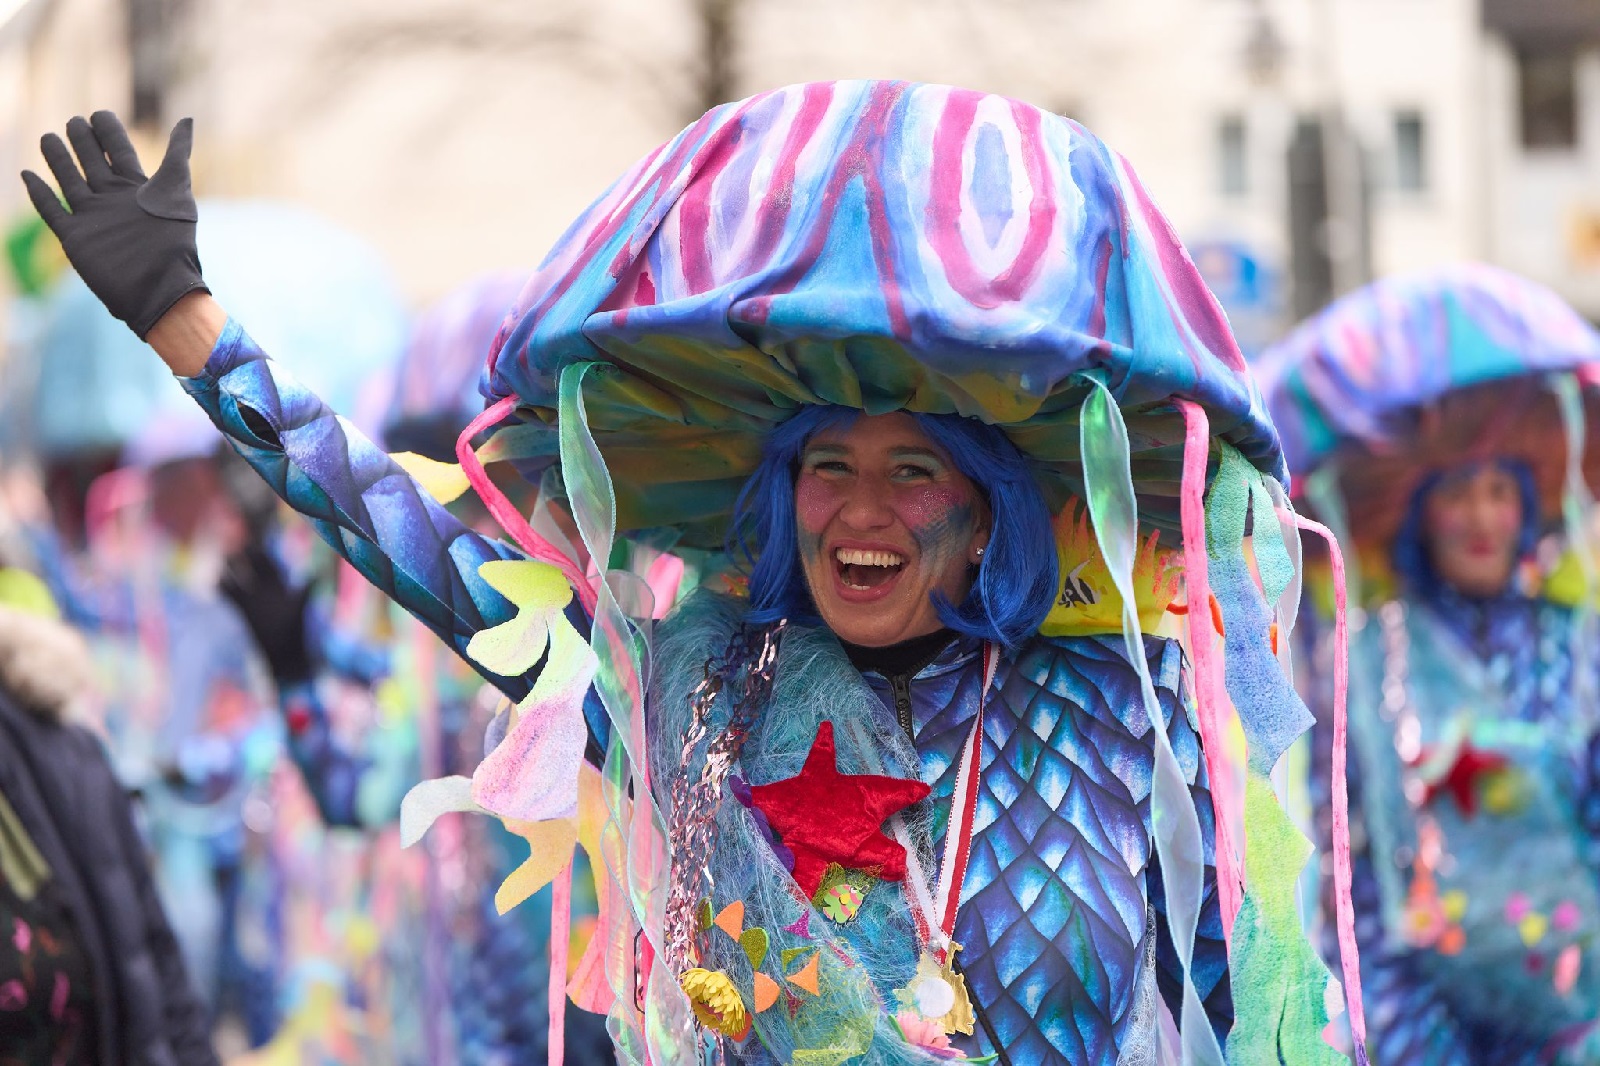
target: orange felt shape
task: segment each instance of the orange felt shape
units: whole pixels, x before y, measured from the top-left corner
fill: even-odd
[[[808,992],[814,996],[820,995],[819,988],[819,964],[820,952],[813,953],[809,961],[796,973],[787,977],[790,983]]]
[[[752,803],[764,813],[772,829],[795,857],[794,878],[808,897],[815,895],[827,866],[832,862],[846,868],[867,871],[883,880],[904,880],[906,858],[904,848],[881,831],[885,819],[928,796],[930,788],[923,782],[876,775],[845,775],[837,771],[833,723],[823,721],[800,773],[792,779],[750,787]]]
[[[753,987],[754,1008],[757,1013],[762,1012],[772,1007],[779,997],[780,989],[778,985],[774,980],[764,973],[758,971],[754,974]]]
[[[714,920],[714,924],[732,938],[738,940],[743,932],[743,924],[745,909],[742,901],[736,900],[724,907]]]

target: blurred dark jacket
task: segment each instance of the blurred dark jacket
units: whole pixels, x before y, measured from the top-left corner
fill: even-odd
[[[91,665],[86,647],[74,631],[49,618],[0,606],[0,789],[47,864],[67,902],[80,945],[93,967],[99,1062],[105,1066],[215,1066],[219,1061],[210,1043],[209,1019],[193,992],[168,922],[159,904],[144,848],[133,822],[131,800],[113,774],[98,738],[64,719],[64,711],[89,683]]]

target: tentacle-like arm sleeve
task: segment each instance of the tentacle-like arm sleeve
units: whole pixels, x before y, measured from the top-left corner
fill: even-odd
[[[1199,736],[1187,713],[1182,680],[1179,692],[1163,686],[1157,689],[1173,750],[1186,770],[1192,765],[1191,793],[1198,816],[1206,863],[1201,904],[1192,955],[1194,983],[1220,1045],[1225,1044],[1235,1018],[1215,864],[1215,823],[1213,807]],[[1164,881],[1158,858],[1152,853],[1147,884],[1150,901],[1158,916],[1156,957],[1158,986],[1174,1018],[1181,1015],[1183,970],[1168,923]]]
[[[511,619],[516,608],[482,580],[477,570],[486,560],[523,558],[516,548],[478,534],[459,522],[382,450],[274,363],[234,320],[229,321],[202,372],[181,382],[235,448],[288,504],[308,518],[327,542],[367,578],[462,655],[473,633]],[[507,678],[485,673],[486,678],[515,700],[530,690],[533,677]]]

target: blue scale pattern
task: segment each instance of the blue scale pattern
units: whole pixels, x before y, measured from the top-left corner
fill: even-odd
[[[1146,951],[1147,907],[1165,911],[1149,827],[1149,798],[1154,759],[1151,728],[1139,697],[1138,677],[1121,651],[1121,638],[1038,639],[1003,663],[985,707],[981,786],[972,853],[955,933],[971,990],[1012,1063],[1054,1062],[1114,1066],[1126,1040]],[[977,709],[983,671],[979,646],[963,640],[918,674],[910,689],[922,778],[932,784],[936,834],[941,845],[959,756]],[[1192,785],[1208,852],[1212,846],[1211,808],[1197,737],[1181,700],[1181,652],[1173,642],[1150,639],[1145,649],[1181,767]],[[1195,959],[1195,982],[1220,1040],[1232,1022],[1232,1003],[1214,874],[1208,872]],[[1157,921],[1157,982],[1175,1015],[1180,1001],[1181,971],[1164,921]],[[972,1055],[995,1052],[981,1026],[964,1047]],[[888,681],[871,673],[867,680],[890,707],[894,698]]]

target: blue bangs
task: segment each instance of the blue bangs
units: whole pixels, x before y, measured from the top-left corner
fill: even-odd
[[[1059,566],[1050,514],[1026,459],[1000,429],[973,419],[951,414],[913,414],[921,429],[986,497],[992,516],[990,537],[970,592],[961,604],[953,604],[937,592],[932,600],[942,622],[959,633],[1012,646],[1036,632],[1054,602],[1058,590]],[[762,460],[739,494],[727,545],[730,556],[747,566],[750,578],[751,622],[768,623],[784,618],[815,623],[819,621],[799,560],[794,501],[800,458],[808,441],[820,431],[852,423],[862,412],[841,406],[809,406],[776,428],[765,442]]]

